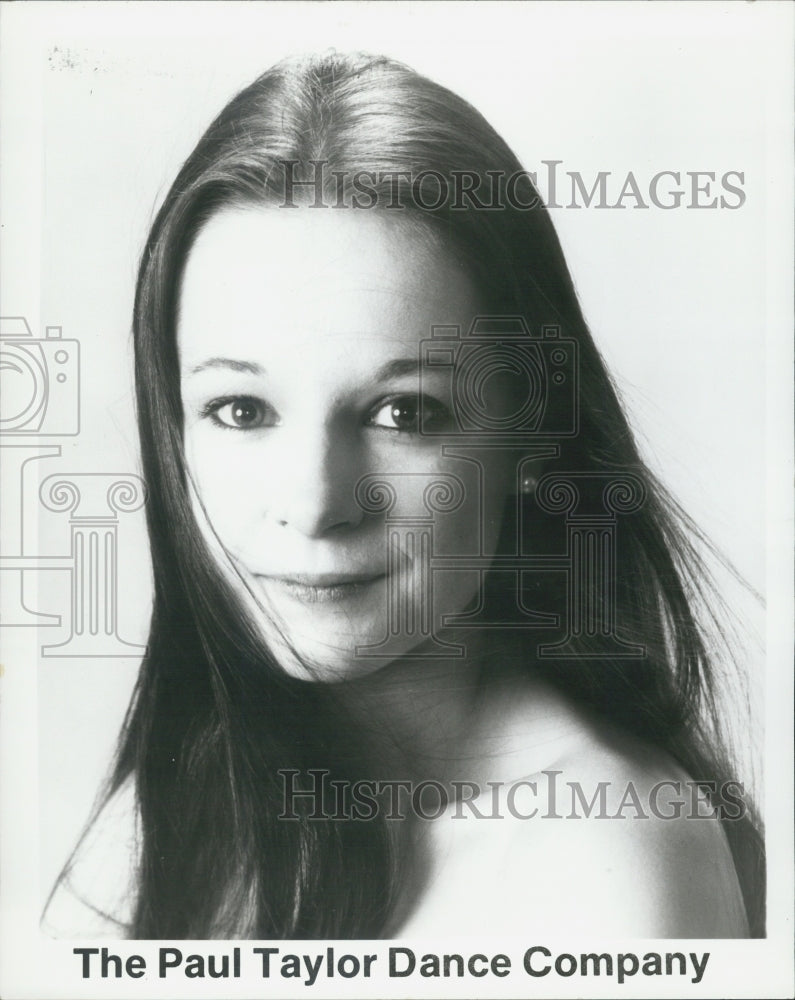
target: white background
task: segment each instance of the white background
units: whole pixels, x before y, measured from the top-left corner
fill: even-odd
[[[129,332],[135,268],[154,209],[207,123],[235,92],[281,57],[302,51],[363,49],[396,57],[469,99],[502,134],[545,189],[542,161],[554,159],[592,183],[598,170],[613,171],[612,202],[630,170],[643,190],[658,171],[742,171],[746,201],[739,210],[634,210],[559,209],[552,212],[588,321],[619,383],[650,463],[753,588],[769,597],[767,623],[754,602],[739,595],[744,620],[763,634],[749,643],[751,687],[760,715],[767,690],[769,820],[787,875],[773,887],[773,936],[792,936],[781,921],[791,864],[780,796],[791,789],[785,727],[789,722],[789,540],[781,524],[788,510],[791,301],[789,96],[791,92],[792,8],[776,4],[246,4],[4,5],[2,92],[2,314],[25,315],[36,335],[54,323],[82,343],[81,433],[45,471],[133,472],[138,468],[131,385]],[[135,672],[135,660],[43,660],[35,672],[36,636],[4,631],[3,766],[5,881],[2,948],[12,968],[4,996],[86,996],[91,987],[74,978],[57,985],[35,959],[36,909],[80,829],[105,770]],[[122,525],[122,633],[130,641],[145,641],[150,582],[142,517],[130,514]],[[767,973],[726,965],[722,995],[746,995]],[[770,996],[786,993],[774,940],[765,946]],[[544,990],[587,988],[575,980],[543,981]],[[506,996],[526,987],[523,981],[506,980]],[[58,590],[42,579],[40,597]]]

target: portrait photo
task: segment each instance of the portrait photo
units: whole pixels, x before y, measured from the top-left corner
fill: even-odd
[[[787,996],[792,984],[792,293],[791,8],[770,3],[141,3],[4,5],[3,76],[1,536],[4,997],[484,996]]]

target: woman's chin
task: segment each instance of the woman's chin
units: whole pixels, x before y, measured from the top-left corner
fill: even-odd
[[[269,643],[284,672],[297,679],[322,683],[341,683],[362,678],[382,670],[414,651],[419,655],[422,647],[414,637],[394,637],[388,642],[383,641],[383,632],[371,635],[325,637],[293,635],[290,646],[283,642],[270,638]]]

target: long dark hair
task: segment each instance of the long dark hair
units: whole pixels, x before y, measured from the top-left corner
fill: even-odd
[[[142,257],[136,290],[134,325],[138,409],[154,578],[154,604],[148,648],[120,742],[111,791],[135,777],[143,840],[137,900],[131,936],[156,938],[245,937],[379,937],[388,931],[400,869],[401,847],[381,817],[368,822],[278,820],[282,805],[281,767],[304,772],[317,766],[346,781],[367,775],[368,737],[348,716],[343,687],[292,680],[280,669],[207,549],[192,510],[184,456],[175,323],[182,268],[199,230],[214,213],[229,205],[285,204],[285,162],[294,179],[306,179],[324,163],[328,205],[358,171],[370,171],[380,210],[397,196],[406,216],[433,231],[468,267],[487,311],[524,316],[530,324],[552,323],[578,342],[580,359],[579,434],[561,447],[560,467],[588,472],[632,470],[646,481],[646,502],[624,522],[615,602],[624,637],[645,647],[645,657],[589,660],[587,644],[569,659],[534,664],[571,696],[672,755],[697,780],[730,776],[721,746],[708,643],[693,611],[706,594],[698,534],[644,467],[611,379],[587,329],[551,219],[512,151],[466,101],[389,59],[335,55],[279,64],[237,95],[216,118],[182,168],[156,217]],[[507,178],[513,177],[512,199],[517,207],[493,211],[420,201],[410,179],[428,170],[447,179],[457,170],[492,179],[505,202]],[[763,933],[761,840],[750,814],[726,825],[754,934]]]

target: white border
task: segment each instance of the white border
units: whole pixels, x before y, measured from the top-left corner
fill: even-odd
[[[687,57],[700,48],[704,55],[703,86],[754,63],[759,81],[750,98],[758,109],[763,150],[741,135],[739,143],[758,170],[748,181],[749,195],[766,199],[758,253],[762,260],[765,312],[749,335],[766,338],[764,493],[767,505],[764,565],[742,545],[754,526],[731,519],[742,507],[725,506],[708,528],[767,596],[766,784],[770,883],[769,936],[765,942],[711,942],[711,973],[698,992],[703,996],[788,996],[792,990],[792,675],[791,495],[792,153],[790,147],[793,10],[775,3],[741,4],[397,4],[117,4],[39,3],[2,6],[2,233],[2,311],[16,313],[20,301],[34,331],[62,319],[46,312],[53,293],[40,285],[43,155],[42,83],[53,45],[74,52],[78,59],[95,54],[99,68],[134,87],[136,71],[197,85],[188,68],[202,58],[204,89],[193,101],[171,88],[172,109],[184,98],[187,123],[156,156],[172,164],[189,151],[197,129],[231,92],[272,61],[261,50],[281,55],[299,49],[364,47],[393,54],[472,98],[528,160],[512,109],[525,100],[535,108],[550,105],[545,142],[539,139],[540,154],[557,156],[568,124],[555,117],[555,92],[572,99],[572,73],[597,66],[605,76],[577,82],[583,104],[598,81],[643,63],[643,53],[668,52],[671,77],[658,81],[661,102],[679,86],[680,116],[688,122],[688,91],[677,74],[684,59],[686,85],[698,86]],[[69,945],[38,938],[38,845],[32,832],[41,829],[36,790],[53,777],[38,774],[38,698],[34,636],[3,633],[2,722],[2,911],[0,919],[3,997],[107,997],[109,983],[80,981]],[[681,433],[695,428],[699,411],[687,414],[671,428],[665,385],[643,377],[642,355],[636,368],[626,358],[627,337],[604,348],[626,383],[643,387],[631,400],[667,476],[696,487],[685,504],[707,515],[726,493],[726,466],[718,493],[711,493],[711,474],[693,477],[693,467],[709,469],[709,433],[684,459],[675,452]],[[355,995],[500,996],[534,991],[546,995],[615,995],[614,982],[531,980],[515,975],[504,981],[387,982],[379,995],[373,982],[349,981],[340,990],[290,989],[287,980],[266,987],[268,995]],[[579,244],[582,223],[559,212],[555,217],[595,335],[613,336],[615,314],[593,278],[594,249]],[[266,991],[262,983],[180,984],[147,981],[113,984],[113,996],[245,996]],[[628,149],[610,148],[611,166],[642,170],[630,137],[644,122],[631,76],[626,77],[626,103],[607,110],[596,123],[603,128],[613,113],[627,123]],[[630,302],[636,278],[617,279],[615,265],[626,267],[627,248],[617,243],[605,254],[598,280]],[[146,208],[117,233],[133,260],[144,231]],[[689,987],[633,980],[634,995],[685,995]],[[531,94],[510,91],[512,81],[525,78],[533,54],[545,70]],[[760,440],[739,445],[737,488],[742,493],[741,472]],[[624,950],[675,950],[673,942],[627,942]],[[518,941],[477,948],[522,955]],[[153,954],[156,946],[131,944],[115,950]],[[342,946],[353,953],[377,950],[358,942]],[[417,950],[444,950],[441,940],[421,943]],[[51,737],[56,746],[74,733],[66,727]],[[680,169],[712,169],[712,164],[680,162]],[[293,943],[286,951],[321,950],[316,942],[304,949]],[[721,399],[714,386],[705,385],[705,397]],[[722,402],[727,420],[734,404],[730,397]],[[562,951],[577,951],[577,942],[563,942]],[[115,382],[116,402],[124,393],[123,382]],[[651,22],[659,51],[648,42]],[[464,950],[470,945],[451,942],[448,950]],[[669,218],[684,226],[686,218],[673,212]],[[605,950],[619,951],[618,942],[605,942]],[[738,121],[746,125],[750,118],[738,108]],[[698,950],[695,942],[684,942],[681,950]],[[673,116],[674,100],[661,106]],[[162,168],[164,184],[173,167]],[[684,306],[699,308],[695,296]],[[601,950],[594,940],[584,950]]]

